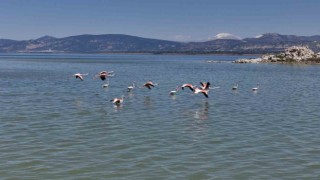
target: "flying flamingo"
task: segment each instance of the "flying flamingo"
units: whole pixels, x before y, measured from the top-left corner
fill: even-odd
[[[232,90],[237,90],[238,86],[238,83],[236,83],[232,88]]]
[[[260,85],[258,82],[257,86],[252,88],[252,91],[257,91],[259,89],[259,85]]]
[[[121,98],[115,98],[111,100],[109,100],[115,104],[116,105],[118,105],[122,104],[124,100],[124,96],[122,94]]]
[[[208,98],[208,94],[209,90],[199,89],[201,88],[196,88],[194,92],[196,94],[201,93],[207,98]]]
[[[132,82],[132,85],[128,86],[127,88],[128,92],[132,91],[135,87],[135,82]]]
[[[104,81],[107,77],[115,75],[113,73],[113,71],[108,72],[106,71],[102,71],[97,75],[95,76],[98,77],[96,76],[100,77],[100,79]]]
[[[86,74],[77,73],[72,76],[75,76],[77,80],[77,78],[78,78],[83,81],[84,80],[83,76],[88,75],[88,73]]]
[[[169,92],[170,95],[175,95],[179,89],[179,85],[177,88],[176,86],[176,89]]]
[[[159,84],[155,84],[151,81],[147,81],[149,82],[146,82],[143,86],[147,87],[148,89],[152,89],[151,88],[156,86],[157,85]]]
[[[103,84],[102,87],[105,88],[109,87],[109,80],[108,78],[107,83]]]
[[[194,92],[194,90],[196,86],[195,86],[191,84],[183,84],[181,87],[181,88],[183,91],[185,87],[187,87],[192,91]]]

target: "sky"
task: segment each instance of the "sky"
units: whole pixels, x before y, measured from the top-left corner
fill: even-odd
[[[320,0],[0,0],[0,39],[28,40],[37,38],[48,35],[60,38],[74,35],[89,34],[124,34],[149,38],[161,39],[179,41],[205,41],[210,39],[214,39],[217,34],[222,33],[229,33],[241,38],[252,37],[266,33],[278,33],[282,34],[307,36],[314,35],[320,35],[320,15],[319,11],[320,7]]]

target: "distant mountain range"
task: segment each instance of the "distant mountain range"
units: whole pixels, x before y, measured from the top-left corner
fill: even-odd
[[[312,36],[283,35],[275,33],[268,33],[254,38],[236,39],[216,39],[204,42],[180,42],[145,38],[134,36],[119,34],[91,35],[84,35],[72,36],[61,38],[57,38],[49,36],[45,36],[34,40],[24,40],[20,41],[5,39],[0,39],[0,53],[14,53],[18,52],[33,53],[186,53],[190,54],[205,53],[265,53],[280,52],[289,47],[296,45],[303,46],[307,46],[315,52],[320,52],[320,35]]]

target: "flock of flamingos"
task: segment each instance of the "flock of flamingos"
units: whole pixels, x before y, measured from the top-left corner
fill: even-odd
[[[195,94],[197,94],[202,93],[206,98],[210,97],[208,95],[208,93],[210,89],[215,89],[210,87],[210,82],[200,82],[201,86],[199,87],[195,85],[189,84],[183,84],[183,85],[176,88],[176,89],[169,92],[170,95],[175,95],[179,89],[185,90],[184,89],[184,88],[188,88]],[[101,71],[100,73],[95,76],[96,77],[98,77],[103,81],[110,77],[114,76],[114,72],[112,71]],[[110,101],[112,102],[116,105],[118,105],[122,104],[124,100],[124,96],[120,97],[114,98]],[[152,81],[147,81],[149,82],[144,83],[142,87],[148,88],[150,90],[158,84],[153,83]],[[73,75],[76,79],[84,80],[84,76],[88,75],[89,74],[85,74],[77,73]],[[135,87],[135,86],[134,82],[133,84],[127,87],[128,92],[132,91]],[[238,86],[238,84],[235,84],[232,88],[232,90],[237,90]],[[257,91],[259,87],[259,83],[257,86],[257,87],[252,88],[252,91]],[[102,86],[105,88],[109,86],[110,85],[107,83]],[[219,87],[214,87],[217,88]]]

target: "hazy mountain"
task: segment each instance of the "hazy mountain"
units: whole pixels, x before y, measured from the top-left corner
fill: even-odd
[[[49,52],[84,53],[91,53],[114,52],[142,52],[165,51],[175,51],[181,48],[184,43],[171,41],[152,39],[126,35],[116,34],[109,34],[105,35],[83,35],[73,36],[62,38],[57,38],[49,36],[45,36],[34,40],[21,41],[17,41],[2,39],[0,39],[0,52]]]
[[[32,40],[18,41],[6,39],[0,39],[0,52],[52,52],[75,53],[92,53],[127,52],[140,52],[163,53],[258,53],[279,52],[293,45],[302,45],[307,46],[317,52],[320,51],[320,36],[306,36],[282,35],[275,33],[267,33],[254,38],[236,39],[238,38],[219,38],[204,42],[192,42],[186,43],[171,41],[154,39],[118,34],[94,35],[82,35],[59,38],[49,36],[45,36]],[[226,32],[223,37],[227,36]]]
[[[266,33],[268,34],[264,34],[257,38],[247,38],[243,39],[244,43],[241,45],[240,49],[245,50],[257,51],[257,52],[261,51],[272,52],[280,52],[284,50],[289,47],[297,45],[300,46],[307,46],[316,51],[320,51],[320,43],[319,38],[320,36],[303,36],[287,35],[283,35],[275,33]]]

